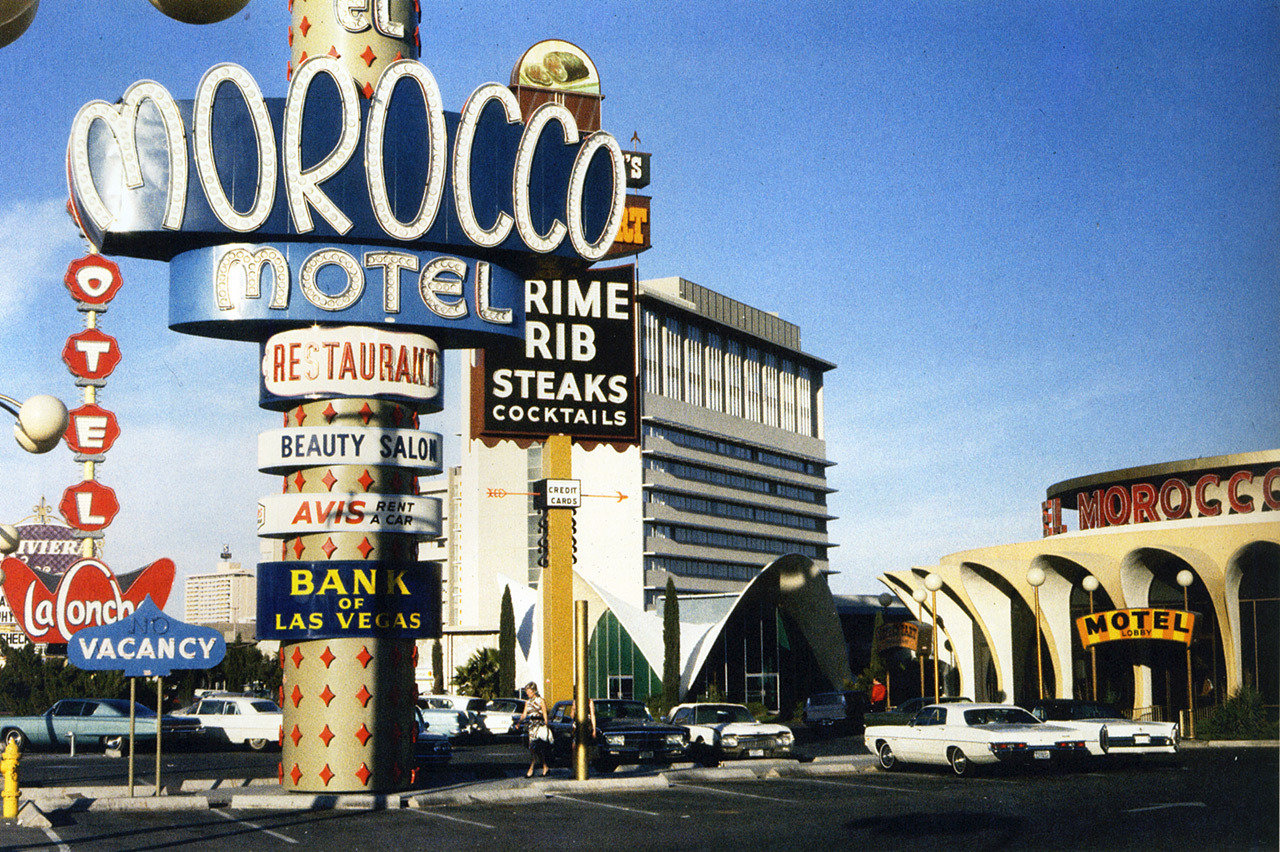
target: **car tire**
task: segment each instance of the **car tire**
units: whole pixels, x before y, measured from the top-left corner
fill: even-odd
[[[2,740],[5,747],[11,742],[15,743],[19,751],[25,751],[27,746],[27,739],[24,733],[20,729],[11,729],[5,730],[0,740]]]
[[[263,751],[271,741],[265,738],[252,738],[246,740],[245,743],[248,747],[250,749],[254,751]]]
[[[892,771],[897,767],[898,761],[890,746],[887,742],[881,742],[877,749],[877,755],[879,766],[883,771]]]
[[[952,770],[956,776],[964,776],[973,774],[973,766],[968,758],[959,747],[954,747],[949,750],[947,755],[949,764]]]
[[[122,735],[108,736],[100,738],[100,742],[104,750],[124,752],[127,748],[128,739]]]

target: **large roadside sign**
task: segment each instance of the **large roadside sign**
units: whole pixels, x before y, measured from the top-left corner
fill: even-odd
[[[567,434],[577,440],[635,444],[639,440],[637,394],[635,269],[634,265],[584,272],[580,278],[527,280],[525,298],[525,336],[521,345],[487,348],[472,371],[473,437],[541,439],[554,434]]]

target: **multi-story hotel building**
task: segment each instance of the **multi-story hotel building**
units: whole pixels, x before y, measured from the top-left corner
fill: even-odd
[[[256,576],[239,563],[231,561],[231,553],[224,549],[213,573],[189,575],[186,579],[184,598],[184,620],[189,623],[207,625],[219,630],[230,639],[252,640],[255,634],[256,618]]]

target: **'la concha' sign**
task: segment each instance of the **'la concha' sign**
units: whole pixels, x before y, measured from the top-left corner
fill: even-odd
[[[626,184],[624,157],[616,139],[601,130],[582,137],[572,114],[560,104],[546,102],[525,115],[511,89],[493,82],[478,87],[458,114],[445,113],[436,82],[427,67],[410,59],[389,64],[367,102],[359,96],[350,73],[332,56],[314,56],[299,67],[284,99],[266,99],[248,71],[234,64],[218,64],[205,74],[192,101],[176,101],[164,87],[148,80],[132,84],[117,104],[96,100],[79,109],[67,148],[72,208],[87,238],[105,253],[175,260],[171,275],[171,327],[191,333],[262,340],[269,325],[272,331],[326,321],[343,324],[398,323],[406,330],[426,331],[448,345],[451,333],[467,344],[522,335],[522,280],[545,256],[585,266],[606,257],[624,216]],[[228,244],[245,249],[228,256]]]

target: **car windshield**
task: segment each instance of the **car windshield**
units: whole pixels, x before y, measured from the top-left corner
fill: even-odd
[[[963,716],[965,725],[976,726],[994,724],[1039,724],[1039,720],[1023,709],[1015,707],[994,707],[965,710]]]
[[[839,704],[843,702],[843,695],[839,693],[830,693],[828,694],[819,694],[811,696],[809,699],[810,704],[814,706],[826,706]]]
[[[252,708],[257,712],[266,713],[271,713],[282,712],[280,707],[274,702],[269,700],[256,700],[251,703]]]
[[[695,724],[705,724],[750,723],[756,721],[749,711],[745,706],[737,705],[706,705],[695,708],[694,720]]]
[[[595,701],[595,712],[597,721],[605,721],[615,719],[632,719],[647,720],[652,718],[643,702],[635,701],[611,700]]]

